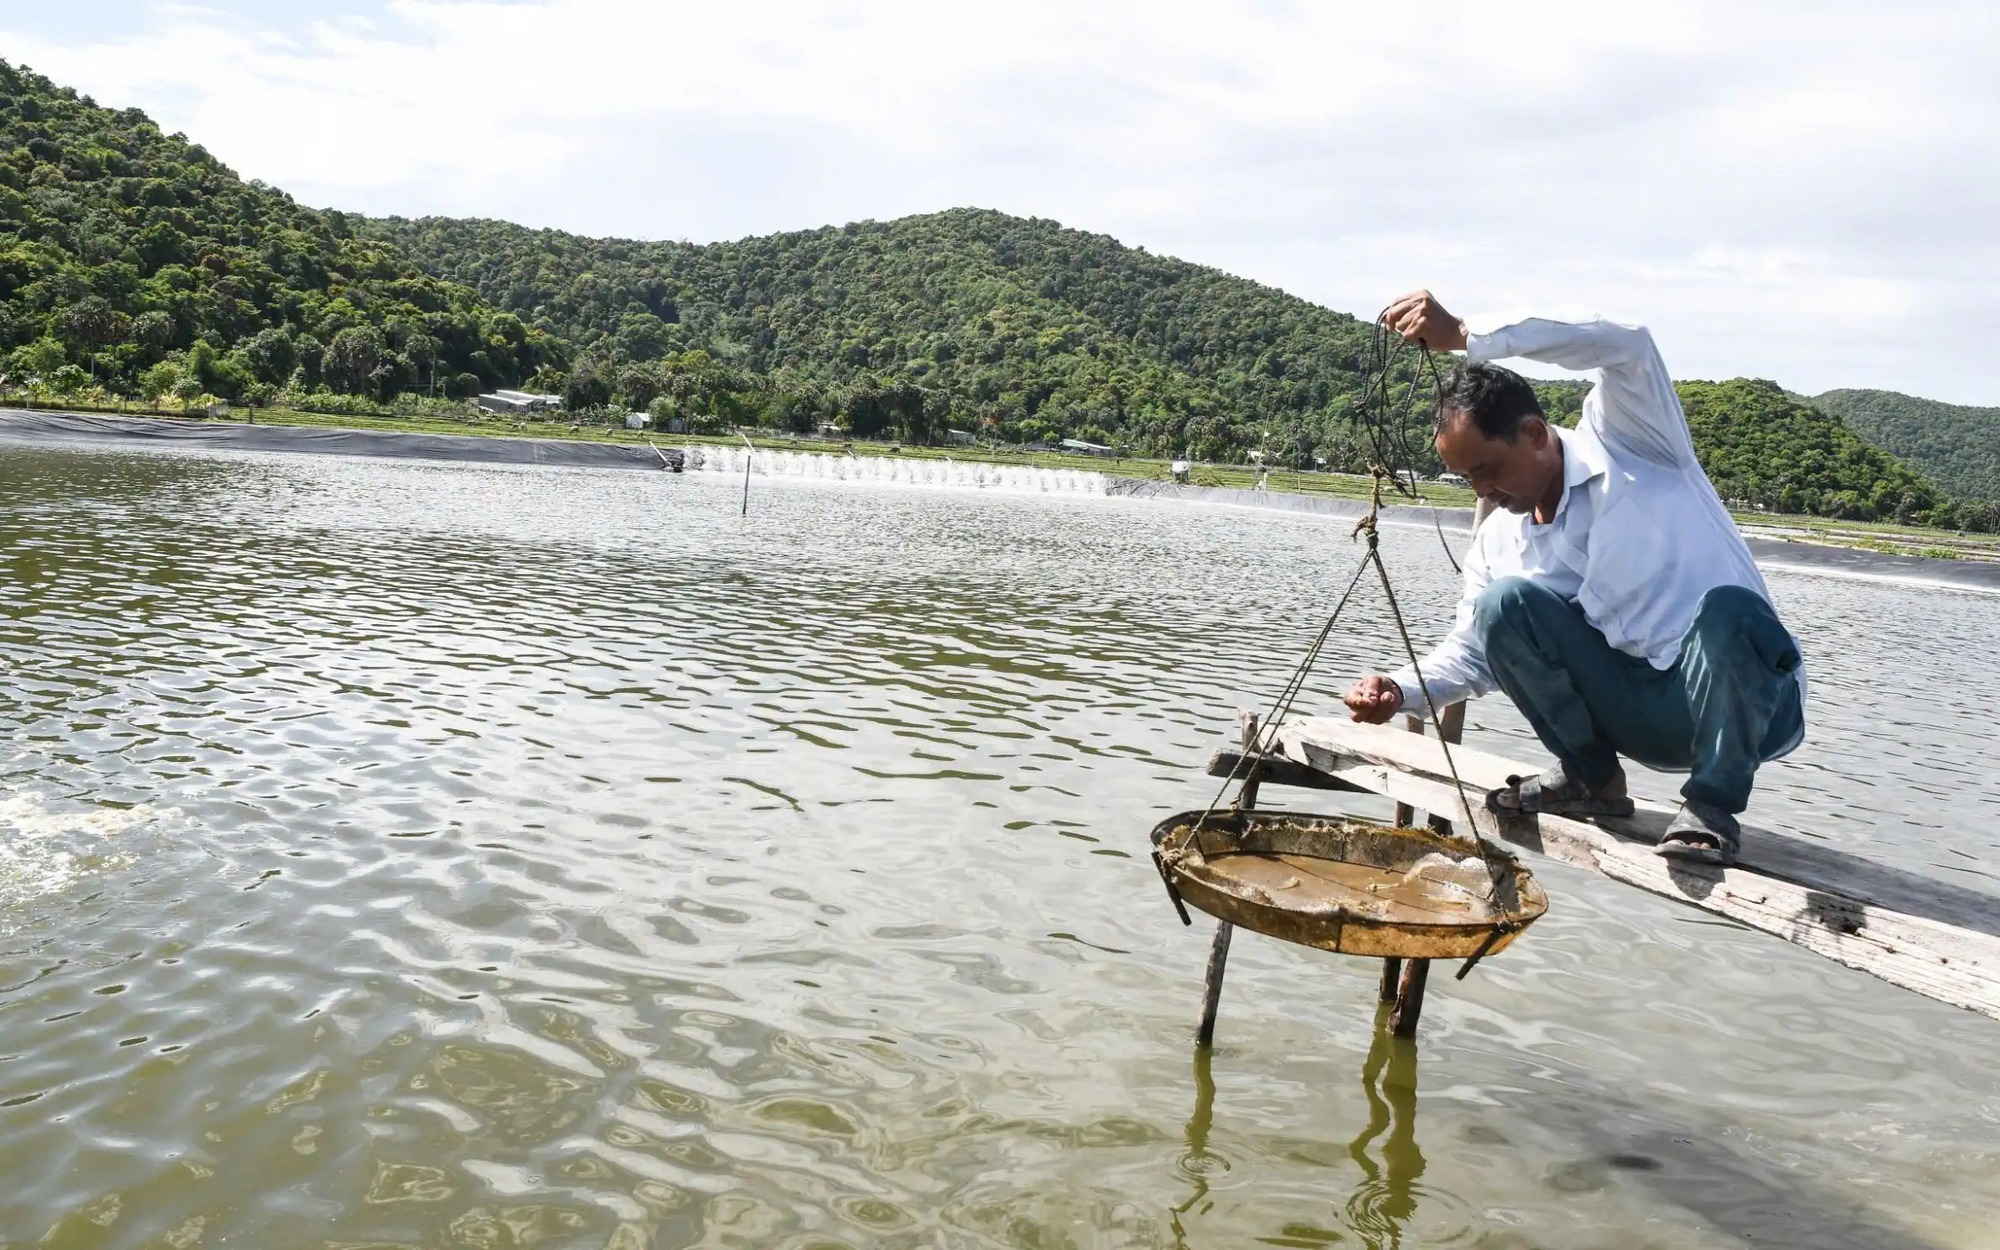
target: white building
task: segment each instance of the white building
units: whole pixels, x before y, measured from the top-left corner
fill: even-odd
[[[1105,445],[1091,443],[1083,440],[1071,438],[1066,438],[1061,440],[1059,445],[1062,450],[1079,454],[1098,455],[1113,455],[1113,448]]]
[[[498,390],[492,393],[477,396],[474,401],[481,410],[499,413],[519,414],[559,409],[562,405],[562,397],[557,395],[538,394],[509,390]]]

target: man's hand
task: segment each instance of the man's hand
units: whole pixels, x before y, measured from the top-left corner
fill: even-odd
[[[1463,350],[1467,344],[1467,334],[1464,324],[1445,310],[1427,290],[1420,290],[1401,297],[1391,304],[1383,319],[1388,326],[1408,341],[1421,343],[1435,351]]]
[[[1403,692],[1396,682],[1385,676],[1371,675],[1359,679],[1344,699],[1354,721],[1375,724],[1385,723],[1401,709],[1403,702]]]

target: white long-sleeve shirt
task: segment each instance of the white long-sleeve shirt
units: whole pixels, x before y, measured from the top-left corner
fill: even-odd
[[[1463,566],[1464,588],[1453,629],[1422,663],[1423,691],[1411,666],[1391,675],[1403,692],[1403,711],[1423,716],[1425,692],[1438,709],[1497,687],[1474,627],[1474,604],[1490,581],[1511,576],[1525,577],[1580,605],[1587,621],[1618,650],[1644,658],[1657,670],[1672,668],[1704,593],[1719,586],[1745,586],[1769,600],[1768,588],[1739,532],[1697,460],[1686,419],[1668,373],[1647,329],[1599,320],[1578,324],[1532,319],[1468,338],[1467,356],[1475,361],[1521,357],[1597,374],[1575,431],[1550,426],[1562,444],[1564,487],[1551,522],[1538,525],[1532,515],[1495,511],[1479,527]],[[1797,670],[1803,700],[1804,666]]]

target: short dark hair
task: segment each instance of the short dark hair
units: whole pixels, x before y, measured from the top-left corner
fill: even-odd
[[[1486,438],[1513,443],[1525,418],[1545,416],[1530,382],[1510,369],[1486,362],[1472,362],[1452,368],[1441,383],[1435,424],[1440,431],[1453,414],[1463,414]]]

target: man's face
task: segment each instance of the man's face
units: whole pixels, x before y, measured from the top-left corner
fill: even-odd
[[[1433,444],[1447,468],[1465,478],[1477,495],[1510,512],[1526,515],[1549,493],[1554,474],[1560,473],[1561,461],[1554,449],[1554,439],[1544,421],[1535,415],[1525,418],[1512,441],[1487,438],[1464,414],[1449,412]]]

